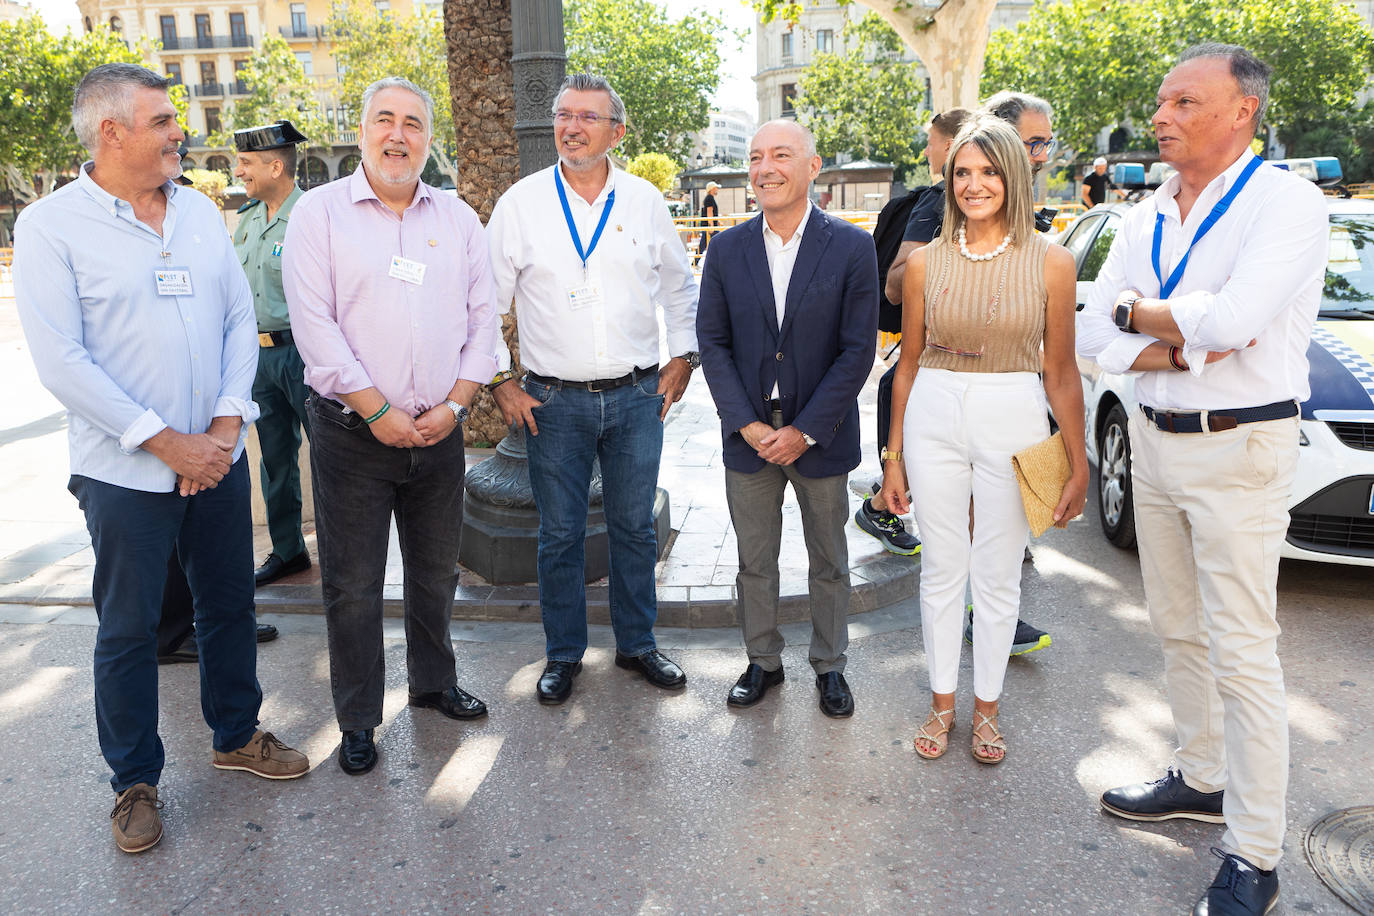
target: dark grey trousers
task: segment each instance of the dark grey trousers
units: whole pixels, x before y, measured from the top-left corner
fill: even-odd
[[[803,477],[793,466],[768,465],[754,474],[726,470],[726,496],[738,544],[739,571],[736,580],[742,632],[749,660],[770,671],[780,667],[784,640],[778,629],[779,569],[784,491],[790,481],[800,506],[809,564],[808,587],[813,627],[809,656],[816,674],[845,670],[848,640],[847,619],[850,588],[847,547],[844,529],[849,517],[847,474],[814,479]]]

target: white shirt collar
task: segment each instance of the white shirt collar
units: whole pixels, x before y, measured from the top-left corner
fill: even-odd
[[[788,241],[784,243],[779,235],[773,231],[767,220],[766,214],[760,214],[763,221],[763,230],[765,237],[781,248],[789,248],[799,245],[802,237],[810,218],[813,205],[808,197],[806,204],[806,209],[798,226]]]
[[[1232,164],[1206,186],[1199,195],[1199,199],[1214,192],[1219,200],[1236,181],[1255,154],[1247,148]],[[1176,196],[1181,187],[1181,176],[1176,171],[1155,192],[1158,211],[1177,219],[1179,214]]]
[[[616,169],[613,163],[606,156],[607,174],[607,179],[597,197],[587,206],[595,206],[604,201],[611,191],[614,190]],[[559,173],[559,177],[566,189],[570,191],[572,186],[563,170],[563,164],[561,160],[553,166]],[[569,194],[569,200],[576,198],[586,203],[585,199],[575,192]]]

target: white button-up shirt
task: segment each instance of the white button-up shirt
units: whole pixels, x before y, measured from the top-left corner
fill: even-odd
[[[801,221],[786,244],[777,233],[773,231],[763,213],[759,218],[763,219],[762,232],[774,296],[774,301],[778,327],[781,328],[785,315],[787,293],[803,234],[811,213],[812,205],[808,198]],[[780,394],[776,381],[771,395],[775,400]]]
[[[1204,189],[1183,222],[1176,201],[1180,178],[1172,175],[1151,197],[1128,211],[1077,322],[1077,351],[1110,372],[1135,374],[1137,401],[1160,409],[1207,410],[1251,407],[1284,400],[1306,400],[1310,394],[1306,350],[1319,307],[1328,255],[1328,210],[1322,194],[1310,181],[1266,164],[1260,165],[1223,215],[1192,251],[1183,275],[1169,299],[1172,315],[1185,340],[1184,355],[1193,371],[1133,371],[1129,368],[1153,337],[1119,331],[1111,317],[1118,293],[1131,287],[1149,298],[1159,297],[1160,285],[1152,266],[1152,243],[1157,213],[1164,215],[1160,257],[1161,272],[1167,279],[1216,203],[1229,191],[1253,155],[1249,150]],[[1205,364],[1206,351],[1240,350],[1216,363]]]
[[[606,226],[584,270],[560,205],[552,166],[516,182],[499,199],[487,227],[496,305],[503,314],[514,300],[519,324],[521,363],[536,374],[575,381],[615,378],[660,362],[657,305],[662,306],[669,357],[697,350],[695,327],[698,290],[687,255],[660,192],[648,182],[611,167],[606,184],[591,205],[565,184],[566,196],[584,251],[591,241],[612,189],[616,194]],[[570,304],[569,290],[596,287],[600,295],[576,309]],[[502,367],[510,364],[503,346],[497,356]]]
[[[251,397],[259,350],[252,293],[218,208],[203,194],[168,181],[163,187],[167,200],[161,235],[135,217],[132,206],[106,192],[88,175],[89,162],[82,166],[77,180],[24,209],[16,225],[15,300],[40,380],[68,410],[71,473],[148,493],[174,490],[176,472],[139,446],[166,427],[187,434],[204,433],[215,416],[238,416],[245,423],[232,459],[243,453],[243,434],[260,412]],[[189,270],[192,293],[159,296],[154,272],[169,267]]]

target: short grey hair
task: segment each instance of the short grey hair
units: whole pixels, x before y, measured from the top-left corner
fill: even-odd
[[[780,118],[766,122],[758,127],[750,141],[749,147],[752,151],[754,137],[765,128],[772,126],[780,126],[790,128],[800,132],[803,142],[802,151],[804,158],[809,159],[814,158],[817,154],[816,142],[813,134],[809,128],[795,120],[788,118]]]
[[[1202,58],[1215,58],[1228,60],[1230,67],[1230,74],[1236,81],[1243,95],[1257,97],[1258,103],[1251,125],[1257,130],[1267,109],[1270,80],[1272,68],[1257,58],[1247,49],[1239,45],[1209,42],[1192,46],[1183,51],[1178,60],[1179,65],[1191,60]]]
[[[612,87],[607,79],[602,76],[586,72],[577,72],[566,75],[555,94],[554,100],[551,106],[551,113],[556,113],[563,94],[569,90],[583,92],[592,91],[603,92],[608,95],[611,105],[610,117],[615,123],[626,124],[627,118],[625,106],[622,99]]]
[[[379,79],[368,86],[363,92],[361,101],[362,115],[362,121],[366,123],[371,102],[377,93],[386,89],[395,88],[404,89],[419,97],[425,106],[427,119],[427,127],[432,135],[434,127],[434,102],[430,93],[413,82],[403,77],[397,76],[390,76]]]
[[[166,91],[171,83],[169,79],[143,66],[126,63],[111,63],[95,67],[82,78],[75,91],[72,113],[72,122],[78,141],[93,154],[100,142],[100,123],[110,117],[128,127],[133,127],[134,90],[144,88]]]
[[[1049,102],[1042,98],[1025,93],[1003,90],[990,97],[984,102],[983,110],[1019,128],[1020,121],[1025,111],[1033,111],[1039,113],[1052,120],[1053,110]]]

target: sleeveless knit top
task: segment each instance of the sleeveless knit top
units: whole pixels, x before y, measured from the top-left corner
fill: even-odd
[[[1047,294],[1044,278],[1044,264],[1049,243],[1037,232],[1025,243],[1018,241],[991,261],[971,261],[961,255],[956,240],[945,236],[938,237],[927,248],[924,295],[926,338],[918,366],[974,373],[1041,371]]]

